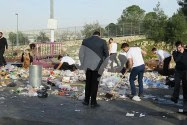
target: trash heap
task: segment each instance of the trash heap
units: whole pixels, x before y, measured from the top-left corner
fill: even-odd
[[[144,81],[143,79],[144,83],[144,88],[148,88],[146,89],[151,88],[156,88],[167,89],[170,87],[166,85],[165,86],[166,80],[166,76],[162,76],[160,75],[156,72],[146,72],[144,75]]]
[[[6,66],[1,68],[0,71],[0,87],[12,87],[10,91],[12,93],[17,93],[17,94],[31,97],[36,96],[41,97],[43,98],[48,96],[48,94],[51,95],[66,96],[78,99],[79,100],[83,100],[84,98],[84,92],[86,76],[85,75],[85,71],[79,70],[72,72],[68,70],[64,71],[55,70],[51,69],[44,69],[43,67],[42,74],[42,84],[43,85],[38,88],[34,88],[30,85],[28,80],[29,78],[29,70],[10,65],[6,65]],[[100,85],[98,95],[98,99],[101,100],[105,99],[104,95],[107,93],[110,93],[113,88],[121,79],[122,75],[118,73],[114,73],[108,72],[106,69],[100,79]],[[144,75],[144,88],[148,89],[151,88],[159,88],[166,89],[169,87],[165,85],[165,81],[166,77],[160,75],[156,72],[146,72]],[[129,73],[127,73],[123,79],[114,91],[115,91],[115,95],[114,98],[118,98],[125,99],[127,94],[130,94]],[[138,85],[137,79],[134,84]]]

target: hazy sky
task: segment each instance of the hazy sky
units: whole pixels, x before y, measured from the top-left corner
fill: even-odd
[[[147,12],[152,11],[156,4],[160,1],[161,7],[169,17],[175,12],[176,12],[179,7],[176,0],[58,0],[54,0],[55,4],[55,18],[58,19],[58,27],[65,27],[82,26],[87,23],[92,23],[97,21],[101,24],[105,25],[111,23],[111,22],[115,23],[122,13],[122,10],[131,5],[138,5]],[[21,30],[32,29],[47,29],[47,21],[49,17],[50,0],[0,0],[0,9],[1,13],[0,20],[0,29],[16,29],[16,18],[15,13],[19,13],[19,26]]]

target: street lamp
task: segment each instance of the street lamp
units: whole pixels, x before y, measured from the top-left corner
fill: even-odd
[[[19,44],[19,40],[18,31],[18,13],[15,14],[17,18],[17,28],[16,41],[16,46],[20,45]]]

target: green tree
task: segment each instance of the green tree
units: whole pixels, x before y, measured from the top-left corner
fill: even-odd
[[[154,12],[147,13],[145,17],[143,23],[144,21],[144,25],[145,33],[146,31],[148,37],[156,41],[156,42],[163,41],[165,38],[165,29],[167,25],[167,17],[164,13],[164,11],[160,8],[160,4],[158,1],[158,3],[154,9],[153,8]]]
[[[36,39],[37,42],[45,42],[49,41],[49,36],[48,38],[45,32],[40,32]]]
[[[120,19],[118,21],[119,24],[130,22],[135,23],[141,22],[143,19],[145,15],[145,11],[138,6],[137,5],[133,5],[128,7],[124,10],[123,11],[123,12]]]
[[[143,22],[144,29],[146,34],[148,38],[152,38],[152,36],[156,36],[153,34],[156,34],[157,31],[156,30],[154,27],[155,27],[155,24],[157,21],[158,16],[157,16],[156,12],[150,12],[146,14]]]
[[[25,45],[29,43],[29,40],[27,36],[21,32],[18,32],[19,44],[20,45]],[[7,35],[9,36],[9,40],[12,45],[16,45],[16,36],[17,34],[13,32],[11,32]]]
[[[187,29],[187,23],[184,15],[182,11],[179,11],[173,15],[168,21],[167,27],[166,30],[166,41],[171,42],[173,45],[173,41],[174,42],[178,40],[184,41],[185,39],[185,33]]]
[[[140,7],[136,5],[133,5],[128,7],[124,10],[123,11],[121,16],[118,20],[118,24],[122,25],[120,26],[124,28],[124,25],[128,25],[128,27],[125,26],[125,29],[122,29],[121,32],[125,30],[127,31],[127,34],[130,34],[139,32],[139,28],[144,18],[145,14],[145,10],[141,9]]]
[[[10,43],[13,45],[16,45],[16,34],[12,32],[11,31],[8,35]]]
[[[84,26],[82,31],[81,32],[84,37],[87,38],[93,35],[94,31],[100,31],[102,37],[105,31],[100,25],[99,23],[94,23],[92,24],[87,24]]]
[[[111,23],[105,27],[106,34],[104,35],[111,37],[115,37],[117,34],[117,30],[118,32],[119,28],[116,24],[112,23]]]
[[[180,7],[181,5],[181,10],[182,10],[185,16],[187,16],[187,0],[182,0],[180,1],[179,2]]]

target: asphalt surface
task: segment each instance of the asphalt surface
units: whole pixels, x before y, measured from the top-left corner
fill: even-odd
[[[187,116],[182,114],[177,113],[179,106],[174,104],[160,103],[156,100],[151,99],[144,99],[140,102],[135,102],[130,99],[121,100],[103,101],[98,101],[101,107],[93,109],[88,106],[84,106],[81,102],[67,97],[51,95],[47,98],[43,99],[36,97],[21,96],[16,94],[11,94],[8,89],[0,92],[0,125],[130,125],[187,125]],[[151,94],[157,97],[164,98],[164,95],[171,95],[172,90],[153,89],[145,90],[145,94]],[[128,113],[132,113],[135,114],[132,118],[125,115]],[[146,115],[140,118],[140,114]]]

